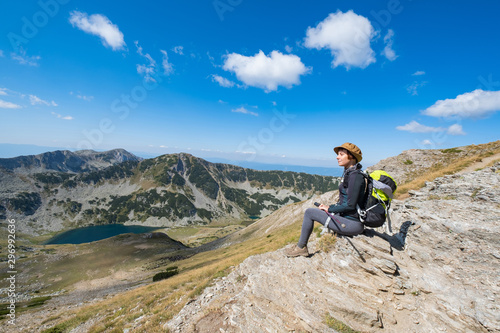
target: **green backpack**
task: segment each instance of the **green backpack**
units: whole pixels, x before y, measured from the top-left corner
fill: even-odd
[[[394,179],[386,172],[382,170],[376,170],[371,173],[361,172],[361,174],[366,178],[366,189],[362,207],[358,205],[357,208],[360,219],[366,226],[374,228],[383,226],[387,218],[389,232],[392,233],[390,222],[390,218],[388,212],[394,193],[397,189],[397,185]]]

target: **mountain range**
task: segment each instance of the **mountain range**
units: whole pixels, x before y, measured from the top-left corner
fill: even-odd
[[[301,173],[277,171],[259,171],[221,163],[212,163],[188,154],[169,154],[150,159],[142,159],[121,149],[106,152],[82,151],[56,151],[37,155],[0,159],[0,219],[15,218],[19,221],[18,230],[31,235],[36,235],[96,224],[120,223],[160,227],[205,224],[216,222],[234,223],[262,217],[287,204],[304,200],[316,193],[323,193],[338,188],[339,178]]]
[[[373,169],[385,168],[398,180],[399,187],[391,207],[392,233],[385,228],[367,229],[363,234],[352,237],[320,235],[321,228],[315,228],[309,243],[310,257],[286,258],[284,248],[297,243],[304,211],[316,202],[333,203],[338,199],[338,191],[319,192],[304,200],[283,206],[245,227],[197,247],[188,247],[161,232],[138,235],[126,234],[95,242],[75,245],[42,245],[22,232],[16,240],[17,330],[21,332],[84,332],[116,331],[127,332],[410,332],[499,332],[500,328],[498,317],[500,300],[498,261],[500,257],[500,141],[487,144],[436,150],[411,150],[376,164]],[[154,163],[165,169],[167,162],[154,160],[144,166],[144,171],[126,178],[132,182],[139,175],[149,174],[147,181],[154,183]],[[179,274],[154,283],[157,274],[174,271]],[[11,328],[0,312],[0,330],[7,331]],[[91,173],[74,173],[72,177],[78,187],[82,177]],[[185,158],[197,159],[187,155],[175,155],[187,171]],[[6,257],[7,245],[0,241],[0,253]],[[0,289],[9,287],[5,278],[0,284]],[[120,180],[102,180],[102,184]],[[1,299],[3,308],[8,299]]]

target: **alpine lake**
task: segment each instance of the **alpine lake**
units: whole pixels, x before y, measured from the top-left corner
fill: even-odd
[[[134,225],[112,224],[108,224],[104,225],[98,225],[79,228],[69,230],[55,236],[46,242],[45,244],[78,244],[92,242],[127,233],[132,233],[137,234],[151,232],[158,229],[158,227],[149,227]]]

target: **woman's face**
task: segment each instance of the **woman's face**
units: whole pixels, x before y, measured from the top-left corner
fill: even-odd
[[[348,154],[347,151],[340,149],[337,156],[338,165],[341,167],[346,167],[351,165],[352,164],[352,160],[350,159]]]

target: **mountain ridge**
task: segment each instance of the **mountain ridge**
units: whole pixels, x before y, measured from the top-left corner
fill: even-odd
[[[11,158],[0,158],[0,167],[16,173],[27,174],[44,172],[49,171],[76,173],[88,171],[94,171],[127,161],[140,161],[143,159],[130,153],[123,149],[119,148],[103,152],[98,152],[91,150],[82,150],[73,152],[68,150],[59,150],[33,155],[20,156]]]
[[[95,224],[120,223],[162,227],[169,227],[182,225],[205,224],[215,221],[237,222],[257,216],[262,217],[288,203],[301,201],[317,192],[325,192],[338,187],[338,178],[300,173],[276,171],[260,171],[219,163],[213,163],[185,153],[163,155],[152,159],[140,160],[119,150],[101,153],[83,151],[75,153],[54,152],[22,159],[3,160],[4,169],[0,168],[0,221],[8,215],[19,220],[19,231],[35,235]],[[71,160],[74,156],[91,159],[92,163],[72,165]],[[97,168],[96,160],[101,167]]]

